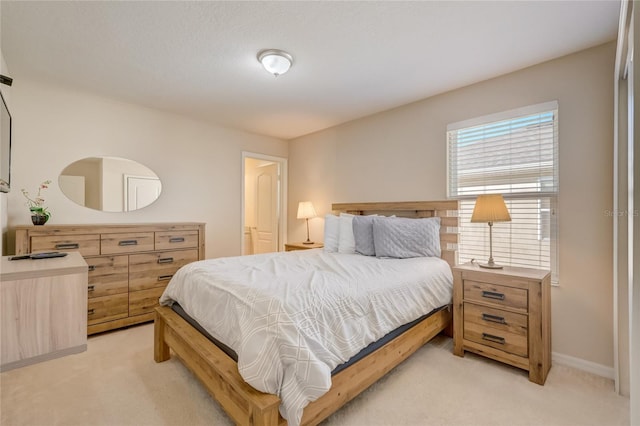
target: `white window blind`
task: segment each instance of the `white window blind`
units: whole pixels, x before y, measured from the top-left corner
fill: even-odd
[[[503,195],[513,221],[496,223],[493,227],[493,253],[496,263],[508,265],[548,269],[552,271],[553,279],[557,282],[557,223],[556,206],[558,187],[558,102],[550,102],[452,124],[447,127],[448,171],[448,198],[460,199],[460,235],[458,249],[460,262],[467,262],[473,259],[485,262],[489,256],[488,224],[470,222],[477,195],[498,193]]]

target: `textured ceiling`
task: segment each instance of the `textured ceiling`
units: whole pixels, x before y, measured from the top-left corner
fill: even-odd
[[[620,1],[573,1],[451,1],[405,2],[401,1],[335,2],[156,2],[152,1],[124,2],[65,1],[59,2],[2,1],[2,50],[13,79],[24,77],[43,80],[197,118],[228,127],[286,139],[293,138],[607,42],[616,38]],[[294,64],[289,73],[276,78],[264,71],[256,59],[257,52],[268,47],[286,50],[294,56]]]

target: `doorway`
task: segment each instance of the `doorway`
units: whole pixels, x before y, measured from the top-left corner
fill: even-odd
[[[242,205],[242,229],[241,246],[243,255],[265,253],[281,251],[283,247],[286,233],[286,202],[287,192],[286,187],[287,159],[248,152],[243,152],[242,161],[243,190]]]

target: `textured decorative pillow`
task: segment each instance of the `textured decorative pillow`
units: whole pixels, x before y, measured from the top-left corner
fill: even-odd
[[[373,231],[373,220],[375,216],[353,216],[352,225],[355,243],[355,252],[364,255],[371,256],[375,256],[375,251]]]
[[[325,217],[324,232],[324,252],[338,252],[339,240],[339,217],[328,213]]]
[[[440,217],[416,219],[404,218],[373,218],[373,231],[375,251],[376,257],[406,258],[417,257],[440,257],[441,253],[439,233],[440,227]]]
[[[346,213],[341,213],[339,217],[339,237],[338,252],[340,253],[355,254],[355,243],[352,225],[352,220],[354,215]]]

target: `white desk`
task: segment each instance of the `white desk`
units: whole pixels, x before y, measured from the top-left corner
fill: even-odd
[[[2,257],[0,265],[0,372],[55,358],[85,351],[87,347],[87,290],[88,270],[87,263],[78,252],[69,253],[66,257],[34,260],[30,259],[9,261],[7,256]]]

